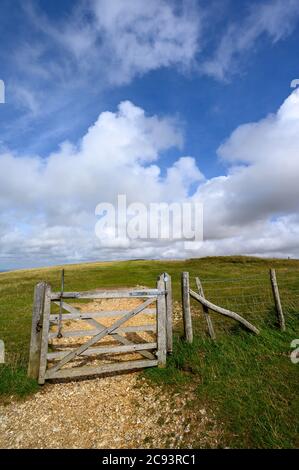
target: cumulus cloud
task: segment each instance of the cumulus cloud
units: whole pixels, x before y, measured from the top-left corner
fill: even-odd
[[[117,194],[126,194],[128,204],[141,201],[141,203],[183,201],[188,198],[190,189],[193,184],[203,180],[203,176],[197,167],[194,159],[188,156],[183,156],[162,172],[158,164],[162,153],[173,147],[181,148],[183,140],[182,133],[177,122],[172,118],[153,116],[147,116],[142,109],[127,101],[119,105],[117,112],[103,112],[76,145],[66,142],[61,145],[59,151],[51,154],[45,158],[37,156],[20,157],[9,152],[3,153],[0,157],[0,206],[5,224],[0,227],[1,257],[5,259],[14,253],[15,260],[21,256],[47,263],[67,259],[91,259],[95,257],[105,257],[121,256],[121,247],[119,253],[106,248],[95,236],[94,229],[97,220],[94,213],[97,204],[103,202],[117,203]],[[132,253],[140,257],[144,249],[136,242],[132,247]],[[152,252],[153,247],[147,246],[144,252]]]
[[[1,189],[0,204],[3,208],[9,201],[13,202],[15,210],[21,203],[21,208],[35,204],[38,208],[42,200],[43,207],[48,206],[52,215],[60,215],[60,204],[64,204],[64,215],[66,210],[72,212],[74,207],[69,203],[75,201],[75,208],[80,210],[100,200],[110,200],[115,194],[115,188],[119,188],[119,192],[124,191],[135,201],[137,194],[142,193],[145,200],[152,198],[163,199],[163,191],[183,196],[186,190],[185,181],[189,181],[193,162],[188,158],[184,158],[175,163],[173,168],[168,169],[168,174],[164,182],[167,187],[160,184],[160,168],[154,163],[158,158],[160,153],[172,147],[180,147],[182,143],[182,135],[174,119],[145,115],[144,111],[127,101],[120,104],[117,113],[103,112],[76,146],[68,142],[62,144],[59,151],[51,154],[45,159],[30,156],[19,158],[9,153],[2,154],[0,162],[0,183]],[[168,184],[169,180],[175,178],[177,183],[175,188]],[[11,178],[6,178],[8,172]]]
[[[219,156],[230,165],[227,176],[213,178],[200,187],[197,193],[204,201],[206,217],[206,237],[212,239],[233,239],[237,233],[241,252],[249,252],[262,253],[268,251],[283,252],[283,245],[286,252],[299,254],[299,242],[294,252],[294,244],[290,242],[292,232],[297,234],[298,228],[298,221],[294,214],[298,214],[299,204],[299,188],[298,184],[299,164],[299,90],[292,93],[286,100],[275,115],[270,115],[261,121],[240,126],[232,134],[218,149]],[[275,232],[278,239],[273,244]],[[238,244],[232,244],[231,247],[237,248]],[[220,247],[222,242],[216,241]]]
[[[128,101],[120,103],[117,112],[103,112],[78,143],[63,142],[59,151],[44,158],[37,156],[18,157],[8,151],[0,156],[0,206],[2,213],[0,228],[1,260],[6,265],[18,263],[22,266],[94,259],[161,257],[187,257],[239,253],[246,254],[280,256],[299,256],[299,181],[299,90],[295,90],[285,101],[275,114],[270,115],[258,122],[245,124],[237,128],[218,150],[218,154],[228,167],[227,174],[206,180],[201,172],[194,157],[183,155],[166,168],[162,156],[173,146],[182,153],[183,137],[179,123],[167,117],[149,116],[140,108]],[[126,194],[128,203],[203,201],[204,207],[204,242],[193,251],[185,250],[182,241],[160,240],[134,240],[129,244],[110,243],[95,236],[95,207],[102,202],[117,203],[117,194]]]

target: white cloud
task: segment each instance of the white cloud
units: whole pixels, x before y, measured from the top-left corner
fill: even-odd
[[[94,214],[96,205],[101,202],[116,202],[117,194],[126,194],[128,203],[141,201],[146,203],[163,201],[186,200],[191,186],[204,178],[192,157],[181,157],[162,174],[158,163],[161,153],[172,147],[180,148],[182,144],[182,135],[177,123],[171,118],[145,115],[144,111],[127,101],[120,104],[117,113],[103,112],[77,145],[66,142],[62,144],[59,151],[44,158],[37,156],[19,157],[7,152],[0,156],[0,206],[4,223],[0,228],[0,242],[2,260],[14,254],[15,259],[27,258],[29,264],[34,260],[41,263],[58,262],[67,259],[88,259],[103,257],[121,256],[121,250],[117,253],[103,246],[95,236],[94,229],[97,220]],[[138,253],[139,258],[144,248],[138,242],[132,245],[131,253]],[[147,246],[145,252],[158,251],[152,246]]]
[[[284,38],[292,32],[298,20],[299,14],[299,5],[298,0],[269,0],[251,4],[248,14],[245,18],[238,23],[229,24],[225,33],[222,37],[213,56],[200,65],[201,72],[220,80],[224,80],[239,70],[240,63],[248,51],[254,47],[257,40],[259,40],[263,35],[267,35],[270,40],[274,43]]]
[[[299,90],[295,90],[285,101],[277,112],[258,122],[239,126],[219,148],[218,154],[228,165],[227,175],[205,180],[193,157],[182,156],[166,169],[161,156],[171,147],[181,148],[183,139],[178,123],[166,117],[147,116],[144,111],[127,101],[120,104],[117,112],[103,112],[77,145],[65,142],[59,151],[44,158],[36,156],[18,157],[8,152],[0,156],[0,205],[2,213],[0,228],[1,262],[26,265],[54,263],[91,259],[198,256],[234,253],[299,257],[299,111]],[[94,229],[97,219],[94,213],[96,205],[101,202],[116,202],[117,194],[127,194],[127,202],[180,202],[200,199],[204,202],[205,230],[205,241],[195,252],[185,251],[181,241],[134,240],[128,248],[102,242],[95,237]],[[197,191],[190,194],[195,185]]]
[[[152,0],[148,2],[141,2],[137,0],[126,2],[119,0],[112,2],[105,0],[94,0],[93,4],[96,17],[96,27],[103,38],[103,47],[108,58],[109,78],[112,83],[120,83],[129,81],[135,76],[162,67],[176,65],[183,67],[190,66],[198,49],[198,43],[200,27],[199,16],[193,1],[186,1],[182,3],[181,10],[178,14],[175,2],[160,0]]]
[[[245,52],[253,49],[258,39],[266,35],[274,42],[284,38],[292,31],[298,19],[299,9],[297,0],[268,0],[251,5],[248,16],[237,24],[226,24],[227,33],[215,33],[215,8],[195,0],[127,0],[78,0],[71,5],[66,14],[55,18],[45,12],[37,2],[23,2],[21,16],[24,27],[19,31],[12,51],[2,51],[2,59],[14,71],[8,82],[9,102],[15,106],[13,120],[9,115],[1,128],[1,140],[15,146],[26,140],[28,149],[43,151],[54,145],[70,133],[81,133],[86,123],[86,109],[92,114],[94,100],[104,101],[109,88],[128,84],[136,78],[165,67],[185,73],[202,73],[224,80],[238,69]],[[226,7],[221,7],[216,23],[225,17]],[[217,50],[210,52],[208,48],[211,40]],[[42,138],[35,139],[35,127]]]
[[[86,123],[86,110],[92,113],[94,100],[104,101],[108,89],[130,83],[135,78],[164,67],[171,67],[182,72],[190,71],[200,46],[201,16],[196,0],[184,0],[180,3],[173,0],[131,0],[127,2],[120,0],[78,0],[71,4],[65,15],[57,16],[54,21],[37,2],[25,2],[21,4],[18,21],[22,21],[23,27],[18,33],[11,51],[2,51],[2,59],[13,71],[9,80],[9,99],[16,112],[13,120],[8,118],[1,130],[2,139],[11,142],[15,141],[16,128],[18,139],[27,139],[27,148],[40,151],[55,145],[69,133],[81,132]],[[38,140],[32,138],[32,131],[36,126],[43,137]]]
[[[37,11],[32,5],[25,7],[33,25],[47,37],[52,45],[57,43],[64,53],[68,53],[68,60],[59,61],[57,71],[61,74],[61,66],[66,63],[65,74],[76,72],[80,77],[92,74],[101,79],[102,85],[118,85],[130,82],[134,77],[162,67],[176,66],[182,69],[190,67],[198,49],[198,42],[200,34],[201,24],[198,8],[194,0],[184,0],[180,6],[173,0],[152,0],[148,2],[133,0],[126,2],[122,0],[91,0],[87,2],[80,2],[73,8],[72,12],[67,18],[54,23],[49,20],[41,11]]]
[[[204,199],[206,218],[206,235],[211,239],[229,239],[237,234],[243,239],[242,250],[246,252],[245,243],[257,252],[265,252],[266,248],[263,243],[263,237],[266,236],[269,251],[278,244],[285,245],[285,250],[294,253],[294,246],[287,241],[292,229],[298,230],[298,220],[294,220],[294,214],[298,214],[299,204],[299,188],[298,184],[299,164],[299,90],[293,92],[286,100],[275,115],[271,115],[257,123],[252,123],[241,126],[235,130],[227,141],[219,148],[218,152],[222,159],[230,164],[228,175],[224,177],[213,178],[198,189],[198,194]],[[268,236],[274,236],[275,230],[280,242],[268,243]],[[288,237],[285,236],[287,224],[286,220],[290,220]],[[299,242],[295,253],[299,256]],[[220,240],[217,244],[222,245]]]
[[[37,93],[33,93],[31,89],[27,88],[26,86],[22,86],[19,84],[15,85],[12,85],[10,88],[11,93],[13,93],[16,103],[22,108],[28,109],[32,114],[32,115],[36,115],[40,109],[39,104],[39,100],[37,96],[38,95]]]
[[[3,208],[11,201],[15,211],[20,206],[22,212],[26,206],[32,208],[33,203],[37,209],[41,204],[50,211],[51,217],[60,216],[62,205],[64,215],[88,208],[94,209],[95,205],[102,200],[111,200],[115,195],[115,188],[128,193],[133,200],[140,194],[147,199],[163,196],[164,186],[160,184],[160,168],[153,163],[158,159],[159,153],[173,146],[180,147],[182,143],[182,136],[175,122],[171,119],[145,116],[143,110],[128,102],[124,102],[119,105],[118,113],[103,112],[94,125],[90,127],[77,147],[65,142],[57,153],[50,154],[48,158],[30,157],[19,158],[7,153],[1,156],[0,187],[1,187],[0,204]],[[181,195],[185,194],[184,180],[186,175],[182,171],[182,177],[176,176],[181,184]],[[187,172],[190,167],[190,160],[186,159]],[[176,164],[183,166],[183,160]],[[174,166],[173,171],[178,169]]]
[[[209,53],[205,47],[214,36],[215,17],[213,9],[194,0],[129,0],[95,0],[79,1],[72,3],[67,15],[54,19],[46,15],[36,2],[24,2],[22,17],[26,33],[19,31],[20,38],[14,46],[13,54],[3,53],[4,61],[10,63],[16,74],[10,78],[10,98],[21,113],[27,112],[17,124],[22,132],[34,124],[38,124],[38,119],[50,120],[54,113],[57,117],[57,125],[50,123],[56,129],[49,134],[44,130],[44,141],[53,139],[52,134],[64,135],[67,119],[59,119],[59,115],[64,115],[73,103],[84,109],[87,102],[108,88],[128,84],[137,77],[164,67],[171,67],[183,72],[195,72],[199,69],[201,73],[224,80],[237,70],[244,54],[254,48],[256,41],[264,34],[274,43],[291,33],[299,17],[299,5],[297,0],[269,0],[250,5],[248,16],[236,24],[226,24],[226,32],[215,41],[216,50]],[[1,130],[6,137],[11,140],[11,128]]]

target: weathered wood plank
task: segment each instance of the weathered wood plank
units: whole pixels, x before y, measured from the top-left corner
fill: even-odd
[[[62,316],[62,321],[71,320],[82,320],[94,318],[104,318],[121,316],[126,314],[131,310],[118,310],[112,311],[86,312],[80,312],[80,310],[75,309],[77,313],[64,313]],[[156,315],[156,308],[149,308],[142,311],[142,315]],[[50,321],[53,323],[57,323],[60,314],[50,314]],[[59,305],[59,302],[54,302],[54,303]]]
[[[197,300],[203,305],[212,310],[223,315],[231,318],[239,322],[245,326],[246,328],[250,330],[256,334],[259,334],[259,330],[249,322],[242,317],[238,314],[234,312],[224,308],[217,306],[192,290],[191,289],[189,290],[191,297],[192,297]]]
[[[65,310],[69,312],[74,315],[80,315],[82,312],[73,306],[70,305],[65,302],[63,302],[62,298],[58,301],[54,301],[53,303],[60,307],[61,306],[63,310]],[[67,314],[62,314],[65,315]]]
[[[166,323],[167,345],[167,351],[168,353],[172,353],[173,349],[173,316],[172,293],[172,288],[171,277],[168,273],[164,273],[164,279],[166,294]]]
[[[73,313],[68,314],[64,314],[63,319],[75,319],[90,320],[95,318],[120,316],[128,314],[130,310],[115,311],[101,312],[81,313],[78,309],[64,302],[63,303],[63,308],[68,311]],[[124,337],[119,334],[121,332],[133,332],[132,330],[124,331],[121,329],[111,335],[120,342],[125,345],[132,345],[131,341]],[[156,308],[143,309],[142,314],[156,314]],[[147,351],[143,351],[139,353],[149,359],[155,359],[152,353]],[[52,323],[56,322],[57,315],[51,315]],[[97,327],[105,328],[105,326],[97,322]],[[93,330],[93,334],[92,336],[96,334],[98,330]],[[69,336],[66,331],[64,334],[65,337]],[[55,304],[60,305],[60,302],[54,302]],[[154,327],[149,331],[154,331]],[[134,330],[135,332],[139,330]]]
[[[213,325],[212,320],[209,314],[209,311],[207,307],[203,305],[203,311],[207,324],[210,337],[214,340],[216,339],[216,337]],[[200,280],[197,276],[195,279],[199,295],[200,295],[205,298],[204,291]]]
[[[51,287],[47,284],[45,288],[43,315],[42,332],[41,347],[40,362],[38,382],[40,384],[45,384],[45,375],[47,364],[48,342],[49,326],[50,324],[49,319],[51,307]]]
[[[270,277],[273,295],[274,298],[277,315],[280,328],[281,332],[286,330],[285,320],[282,308],[280,297],[279,290],[277,282],[276,273],[275,269],[270,269]]]
[[[46,287],[46,282],[41,282],[35,285],[33,306],[32,321],[31,336],[29,358],[28,371],[27,376],[37,380],[39,375],[40,359],[41,348],[42,332],[43,312],[45,291]]]
[[[157,302],[157,337],[158,349],[157,353],[158,361],[158,367],[166,367],[167,345],[166,318],[166,306],[165,295],[158,297]],[[164,289],[164,274],[162,274],[158,277],[157,284],[157,289],[162,290]]]
[[[94,327],[99,331],[101,331],[106,328],[105,325],[103,325],[97,321],[93,318],[91,318],[86,320],[88,324],[89,324]]]
[[[117,346],[113,346],[90,348],[88,349],[81,354],[83,356],[98,355],[105,354],[109,354],[124,353],[133,352],[137,351],[141,353],[144,350],[151,350],[157,348],[157,343],[141,343],[139,344],[134,344]],[[67,354],[72,350],[68,350],[66,351],[60,351],[52,352],[47,354],[47,359],[50,360],[63,358]]]
[[[188,272],[184,272],[182,273],[181,282],[182,301],[183,313],[184,333],[185,339],[188,343],[192,343],[193,341],[193,333],[191,313],[190,305],[189,286],[189,274]]]
[[[99,332],[93,337],[74,351],[73,351],[66,356],[57,364],[54,367],[55,370],[58,370],[64,365],[71,360],[76,356],[80,354],[94,344],[105,336],[108,335],[116,330],[124,323],[135,316],[139,313],[145,308],[152,303],[153,300],[150,298],[134,309],[126,315],[125,315],[115,322],[110,326]]]
[[[100,323],[94,319],[89,319],[86,321],[90,323],[89,324],[96,327],[98,331],[100,331],[106,328],[106,326]],[[110,335],[112,336],[117,340],[123,344],[128,345],[132,345],[133,343],[126,339],[122,336],[116,333]],[[140,352],[140,354],[147,358],[152,359],[155,357],[150,353],[146,351],[143,352]]]
[[[156,331],[156,324],[148,324],[146,325],[140,325],[123,327],[116,329],[114,333],[112,334],[118,333],[116,334],[132,333],[145,331],[143,332],[152,332]],[[99,332],[98,328],[93,330],[81,330],[65,331],[63,337],[71,337],[90,336],[94,336]],[[57,337],[57,333],[50,333],[49,335],[49,339],[55,338]]]
[[[126,338],[125,338],[117,333],[112,333],[111,335],[118,341],[125,345],[131,345],[134,343],[132,343]],[[106,328],[106,326],[100,323],[94,319],[88,319],[87,322],[89,322],[91,325],[96,327],[98,332]],[[146,351],[141,351],[140,354],[149,359],[155,359],[155,357],[150,352]]]
[[[117,333],[112,333],[111,335],[114,339],[118,341],[124,345],[133,345],[134,343],[129,340],[125,337]],[[148,359],[155,359],[155,355],[150,352],[146,350],[143,350],[139,352],[141,355]]]
[[[156,289],[151,289],[149,290],[144,290],[136,291],[138,290],[116,291],[110,291],[84,292],[64,292],[62,296],[60,292],[53,292],[51,295],[51,301],[60,300],[61,296],[64,299],[101,299],[124,298],[130,298],[132,297],[137,298],[141,298],[145,297],[154,298],[160,295],[165,295],[164,289],[163,291],[159,291]]]
[[[64,314],[63,319],[83,319],[91,322],[95,318],[107,317],[118,316],[128,314],[130,310],[99,312],[88,313],[82,314],[79,310],[72,306],[62,301],[62,305],[65,310],[71,312],[70,314]],[[119,332],[115,332],[112,335],[116,340],[125,345],[130,345],[133,343],[127,339],[119,334]],[[142,351],[139,353],[148,359],[155,359],[154,355],[148,351]],[[142,314],[156,314],[156,308],[152,309],[150,308],[142,310]],[[104,330],[105,326],[97,322],[91,324],[97,327]],[[54,319],[53,323],[55,324],[57,316],[51,314],[51,319]],[[66,331],[64,334],[65,337],[74,335],[69,335]],[[97,334],[97,330],[93,330],[93,335]],[[55,305],[60,305],[60,302],[55,301]],[[126,332],[133,332],[129,330]],[[153,329],[150,331],[154,331],[154,327]],[[135,330],[135,332],[139,330]],[[122,332],[126,331],[119,331]]]
[[[46,372],[46,379],[72,378],[86,376],[99,375],[108,373],[113,372],[120,372],[128,370],[132,370],[149,367],[157,366],[158,362],[157,360],[141,360],[137,361],[131,361],[120,363],[113,364],[109,364],[102,366],[95,367],[89,366],[74,368],[65,369],[59,370],[54,370],[54,366]]]

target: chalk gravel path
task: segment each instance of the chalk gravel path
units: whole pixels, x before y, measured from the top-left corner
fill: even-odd
[[[0,405],[0,448],[140,448],[217,447],[219,431],[214,420],[208,417],[205,408],[196,410],[191,406],[192,392],[188,392],[185,396],[167,392],[158,386],[149,386],[142,378],[138,377],[139,373],[132,373],[119,376],[99,378],[77,382],[54,384],[46,384],[40,392],[23,402],[12,402],[5,406]]]
[[[22,402],[12,401],[6,405],[0,405],[0,448],[168,448],[217,447],[220,432],[214,419],[208,415],[204,407],[197,409],[193,405],[194,394],[191,389],[178,393],[174,389],[149,384],[139,371],[115,376],[94,378],[87,380],[59,383],[46,383],[39,392]],[[99,310],[111,309],[134,308],[136,300],[131,298],[129,303],[121,306],[118,301],[102,302],[97,306]],[[87,304],[81,308],[90,309],[90,305]],[[68,343],[72,344],[72,338],[68,338]],[[138,320],[148,322],[148,318]]]

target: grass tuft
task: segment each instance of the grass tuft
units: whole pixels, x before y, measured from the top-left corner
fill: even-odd
[[[23,398],[37,391],[39,387],[36,381],[32,379],[27,377],[27,369],[24,364],[23,365],[21,359],[18,354],[14,355],[10,354],[8,358],[9,363],[0,365],[0,399],[5,402],[8,397],[11,398],[12,396],[18,398]]]

